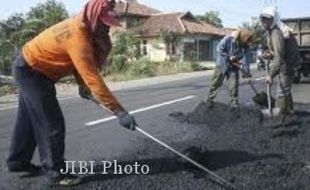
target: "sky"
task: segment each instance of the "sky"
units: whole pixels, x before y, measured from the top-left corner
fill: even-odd
[[[310,5],[309,0],[138,0],[138,2],[147,6],[166,12],[184,12],[189,11],[195,15],[204,13],[211,10],[219,11],[222,20],[225,27],[236,27],[240,26],[242,22],[250,21],[252,17],[257,17],[262,9],[267,5],[277,5],[282,18],[297,17],[310,17]],[[0,9],[0,20],[6,18],[10,15],[17,12],[22,13],[28,12],[30,8],[40,2],[45,2],[45,0],[0,0],[1,4]],[[70,14],[73,14],[79,11],[88,0],[57,0],[63,2]]]

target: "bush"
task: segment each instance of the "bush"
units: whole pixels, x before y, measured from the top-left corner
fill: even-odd
[[[196,62],[190,62],[190,65],[193,71],[198,71],[202,70],[202,67]]]
[[[188,62],[176,62],[167,61],[163,62],[155,63],[156,65],[156,73],[159,75],[171,74],[184,72],[188,72],[193,71],[191,64]]]
[[[6,85],[0,84],[0,96],[3,96],[8,94],[17,93],[17,87],[15,86],[10,85]]]
[[[139,49],[140,43],[139,39],[132,34],[133,33],[118,32],[114,33],[112,37],[113,45],[111,52],[108,59],[111,63],[109,70],[110,73],[118,73],[127,71],[128,67],[128,61],[132,60],[136,60],[140,58],[140,53]]]
[[[114,55],[111,59],[112,63],[110,67],[109,68],[109,72],[112,73],[120,73],[126,71],[127,66],[127,62],[128,62],[126,57],[122,55]]]
[[[155,76],[156,71],[155,70],[155,64],[148,59],[144,58],[140,59],[136,61],[132,61],[130,64],[128,73],[129,72],[132,76],[141,76],[151,77]]]

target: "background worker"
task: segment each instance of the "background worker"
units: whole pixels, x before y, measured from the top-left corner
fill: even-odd
[[[220,42],[217,47],[217,53],[216,66],[214,70],[214,73],[212,77],[212,81],[211,86],[209,90],[206,102],[208,107],[211,108],[214,106],[214,99],[216,96],[220,87],[221,87],[225,78],[227,78],[230,101],[231,108],[233,109],[239,107],[238,98],[239,74],[239,70],[241,66],[240,63],[241,59],[245,59],[245,55],[247,50],[248,49],[252,39],[253,33],[246,29],[241,29],[235,32],[230,35],[225,36]]]
[[[256,52],[256,57],[257,69],[259,70],[261,69],[266,70],[266,66],[265,61],[263,57],[263,56],[265,49],[263,45],[261,44],[259,44],[259,45]]]
[[[295,68],[298,67],[301,62],[301,58],[298,51],[298,45],[296,39],[292,33],[292,29],[290,28],[280,21],[279,12],[273,7],[266,7],[260,15],[260,20],[261,24],[268,34],[268,50],[264,55],[263,53],[263,58],[267,59],[272,60],[270,67],[270,71],[266,78],[266,82],[272,84],[274,77],[278,76],[278,81],[277,85],[278,89],[276,103],[276,108],[274,112],[275,115],[281,114],[284,120],[286,115],[290,114],[293,109],[293,100],[291,90],[292,83],[294,75]]]
[[[79,181],[75,176],[61,175],[59,170],[64,167],[65,135],[65,124],[63,115],[56,97],[55,83],[61,78],[73,72],[80,85],[80,95],[86,99],[91,95],[99,102],[105,106],[117,116],[121,125],[129,129],[134,130],[136,125],[135,121],[121,105],[110,91],[100,76],[99,71],[111,49],[111,44],[109,34],[109,27],[119,25],[119,22],[115,19],[113,10],[115,6],[115,0],[90,0],[79,14],[55,25],[47,29],[23,46],[21,54],[17,57],[13,63],[13,70],[15,79],[20,89],[19,94],[19,106],[7,162],[9,171],[13,172],[34,171],[39,168],[31,163],[36,146],[38,146],[38,150],[44,173],[50,184],[61,185],[76,185]]]

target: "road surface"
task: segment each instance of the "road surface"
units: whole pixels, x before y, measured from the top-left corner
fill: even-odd
[[[78,98],[68,98],[60,101],[66,121],[66,159],[76,161],[95,161],[99,166],[103,160],[108,161],[116,160],[121,165],[131,165],[136,162],[150,166],[148,175],[115,175],[111,174],[105,175],[90,175],[85,177],[85,183],[74,189],[172,189],[223,189],[207,176],[196,175],[197,171],[182,164],[175,155],[138,133],[129,131],[119,126],[117,120],[112,118],[110,114],[104,111],[92,102]],[[207,140],[210,136],[209,129],[204,130],[194,125],[176,122],[169,114],[175,112],[191,112],[197,104],[204,100],[210,83],[210,77],[197,77],[175,82],[169,82],[162,84],[117,91],[116,95],[127,110],[133,111],[137,121],[143,129],[157,138],[182,151],[197,144],[197,139],[201,139],[201,146],[208,148],[215,148],[207,144]],[[35,189],[43,189],[41,176],[29,178],[22,178],[18,175],[7,173],[5,169],[5,162],[16,113],[16,108],[0,110],[0,161],[1,165],[0,172],[0,190]],[[253,93],[248,85],[242,84],[240,88],[240,104],[245,105],[253,105],[251,98]],[[299,102],[305,104],[310,103],[305,94],[309,94],[309,86],[306,82],[294,87]],[[216,100],[221,102],[228,103],[227,90],[223,87]],[[230,166],[213,171],[225,176],[226,172],[230,172]],[[245,174],[241,176],[228,177],[230,181],[247,178]],[[262,81],[257,81],[258,90],[263,90],[264,86]],[[37,152],[34,158],[34,162],[40,164]],[[263,73],[257,73],[253,78],[260,78]],[[246,164],[241,161],[239,164]]]

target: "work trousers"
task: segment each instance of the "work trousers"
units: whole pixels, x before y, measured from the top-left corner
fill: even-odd
[[[42,165],[45,171],[57,171],[64,166],[64,153],[65,125],[64,118],[57,99],[56,96],[55,82],[45,76],[39,72],[34,70],[27,64],[22,55],[19,55],[12,64],[14,77],[19,88],[19,102],[16,121],[14,130],[10,145],[9,154],[7,161],[8,166],[16,164],[26,163],[26,164],[31,162],[36,147],[37,147]]]
[[[292,109],[293,111],[293,100],[291,92],[291,90],[293,79],[293,74],[286,73],[281,71],[277,77],[278,78],[277,85],[277,92],[276,107],[280,109],[280,113],[284,114],[288,114]]]
[[[212,77],[211,85],[208,93],[207,100],[208,101],[213,101],[217,94],[219,90],[219,89],[222,85],[225,78],[227,77],[228,87],[229,94],[230,100],[230,105],[233,106],[238,106],[238,96],[239,76],[239,71],[236,69],[235,69],[229,73],[229,76],[225,75],[221,70],[220,67],[215,67],[213,76]]]

